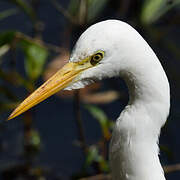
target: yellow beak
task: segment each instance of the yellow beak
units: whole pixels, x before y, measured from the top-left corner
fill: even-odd
[[[54,75],[42,85],[28,97],[12,112],[8,119],[8,120],[12,119],[26,111],[34,106],[60,90],[65,88],[66,87],[71,83],[72,83],[75,78],[78,75],[84,70],[89,68],[91,65],[89,62],[85,63],[69,62],[61,69]]]

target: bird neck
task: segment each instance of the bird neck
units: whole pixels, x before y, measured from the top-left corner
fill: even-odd
[[[169,112],[169,84],[167,78],[163,69],[161,65],[157,59],[154,64],[150,66],[145,69],[131,69],[122,75],[127,84],[129,91],[129,102],[116,122],[112,138],[110,150],[110,155],[113,179],[116,180],[165,180],[164,175],[159,159],[158,155],[159,151],[158,146],[158,139],[162,125],[165,123],[167,116]]]
[[[167,117],[169,113],[170,101],[170,94],[169,83],[166,75],[159,61],[155,55],[154,60],[154,61],[146,64],[143,68],[139,67],[133,67],[134,69],[127,70],[126,72],[122,74],[123,78],[125,81],[127,85],[129,94],[129,100],[127,108],[128,106],[141,114],[142,114],[143,110],[145,114],[151,118],[150,122],[151,122],[157,126],[159,130],[162,127],[166,121]]]

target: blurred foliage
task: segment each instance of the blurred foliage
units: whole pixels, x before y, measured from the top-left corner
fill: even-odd
[[[87,154],[85,163],[87,167],[88,166],[93,165],[93,163],[97,163],[100,171],[103,172],[109,172],[109,168],[108,161],[104,159],[104,156],[100,154],[100,153],[97,147],[95,146],[90,146],[88,150],[88,153]]]
[[[10,47],[9,45],[3,45],[2,47],[1,45],[0,52],[0,57],[1,57],[7,53],[9,51]]]
[[[27,17],[30,17],[32,21],[35,21],[36,17],[36,14],[30,3],[26,0],[8,0],[9,2],[15,4],[16,6],[17,7],[23,11],[29,16]]]
[[[42,74],[43,68],[47,58],[48,54],[47,49],[40,45],[29,41],[24,39],[21,43],[22,48],[25,54],[25,69],[27,74],[30,79],[35,80]]]
[[[96,119],[100,126],[101,127],[102,135],[101,139],[96,144],[89,146],[88,151],[86,157],[85,163],[85,167],[92,166],[98,171],[101,172],[109,172],[109,167],[107,159],[108,159],[108,143],[111,136],[111,132],[114,124],[113,121],[109,120],[104,111],[97,107],[98,106],[90,105],[86,105],[85,107],[94,118]]]
[[[2,12],[0,12],[0,20],[4,20],[3,19],[13,15],[17,14],[18,10],[15,8],[11,9],[9,9]]]
[[[0,35],[0,46],[4,46],[3,45],[12,43],[12,42],[15,38],[16,32],[12,31],[5,31],[7,32],[2,32]]]
[[[113,122],[108,119],[106,115],[102,110],[95,106],[89,105],[86,106],[86,107],[88,110],[96,120],[97,120],[101,127],[102,133],[105,139],[109,140],[111,136],[110,129],[112,130],[113,126]]]
[[[166,38],[169,31],[169,26],[175,24],[179,24],[179,20],[180,14],[179,10],[180,0],[125,0],[69,0],[67,3],[67,8],[63,7],[60,0],[49,0],[48,3],[55,5],[53,7],[61,16],[66,18],[64,25],[64,31],[59,33],[62,38],[62,47],[45,42],[43,33],[46,29],[45,22],[40,21],[39,9],[43,10],[44,6],[41,6],[42,1],[36,0],[0,0],[0,1],[9,4],[11,8],[0,11],[0,22],[9,17],[13,18],[17,13],[22,15],[25,14],[28,18],[28,27],[31,31],[28,35],[16,29],[0,31],[0,113],[5,114],[16,107],[19,102],[24,98],[24,94],[19,94],[15,89],[25,89],[26,95],[28,95],[35,89],[35,85],[44,72],[48,72],[48,75],[45,74],[45,79],[54,73],[60,67],[64,64],[64,60],[69,57],[71,44],[75,31],[79,33],[86,29],[87,26],[98,21],[106,19],[106,17],[119,19],[127,21],[141,31],[143,36],[148,36],[154,46],[161,45],[165,50],[174,56],[180,58],[179,47],[173,43],[173,39]],[[22,122],[24,129],[23,143],[23,164],[17,162],[14,166],[9,166],[2,171],[3,179],[46,179],[48,173],[45,168],[38,165],[34,165],[35,159],[38,157],[42,147],[40,132],[34,127],[33,120],[34,117],[31,111],[22,115]],[[85,107],[91,116],[96,120],[100,127],[102,136],[93,144],[86,143],[87,149],[84,158],[84,165],[82,168],[82,176],[100,173],[105,173],[109,172],[108,161],[108,145],[114,123],[109,119],[103,110],[94,105],[86,105]],[[101,91],[101,84],[95,84],[80,92],[80,97],[85,103],[102,104],[108,103],[123,97],[116,91]],[[170,150],[165,146],[161,145],[161,149],[167,154],[169,158],[172,156]],[[23,58],[24,75],[19,67],[19,57]],[[45,71],[45,65],[48,59],[52,59],[52,57],[56,57],[54,61],[49,65]],[[71,97],[74,93],[69,94],[65,92],[62,97]],[[81,132],[85,131],[82,126],[78,127]],[[165,18],[165,26],[160,26]],[[80,142],[82,148],[86,142]],[[175,73],[172,69],[171,74]]]
[[[173,8],[180,8],[178,7],[180,4],[180,0],[145,0],[142,10],[141,17],[142,22],[146,24],[150,24],[157,21],[160,18],[166,13]]]
[[[78,1],[81,3],[77,3],[77,0],[71,0],[69,4],[68,11],[73,17],[75,16],[79,23],[83,23],[82,24],[86,22],[89,23],[95,19],[100,13],[106,5],[108,1],[109,0],[100,0],[102,1],[96,0],[89,0],[82,2],[84,1]],[[86,18],[87,19],[82,19],[82,18]]]

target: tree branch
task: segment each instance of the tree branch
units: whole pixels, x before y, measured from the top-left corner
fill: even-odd
[[[78,134],[79,138],[78,138],[81,144],[82,149],[85,155],[86,155],[88,147],[87,147],[85,139],[85,135],[84,131],[83,124],[81,117],[80,110],[80,103],[79,90],[76,90],[74,94],[74,108],[75,118],[78,130]]]

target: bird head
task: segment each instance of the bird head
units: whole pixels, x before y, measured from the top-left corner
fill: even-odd
[[[127,69],[126,65],[131,63],[126,62],[131,58],[127,58],[130,54],[130,50],[136,48],[137,44],[136,39],[139,38],[136,33],[136,32],[132,27],[125,23],[117,20],[107,20],[109,21],[104,21],[91,26],[81,35],[76,44],[73,50],[70,58],[68,63],[54,75],[36,90],[19,105],[11,114],[8,119],[11,119],[19,115],[44,100],[50,96],[63,89],[69,90],[74,89],[78,89],[83,87],[95,81],[100,80],[107,77],[111,77],[119,75],[125,69]],[[131,40],[134,39],[134,41]]]

